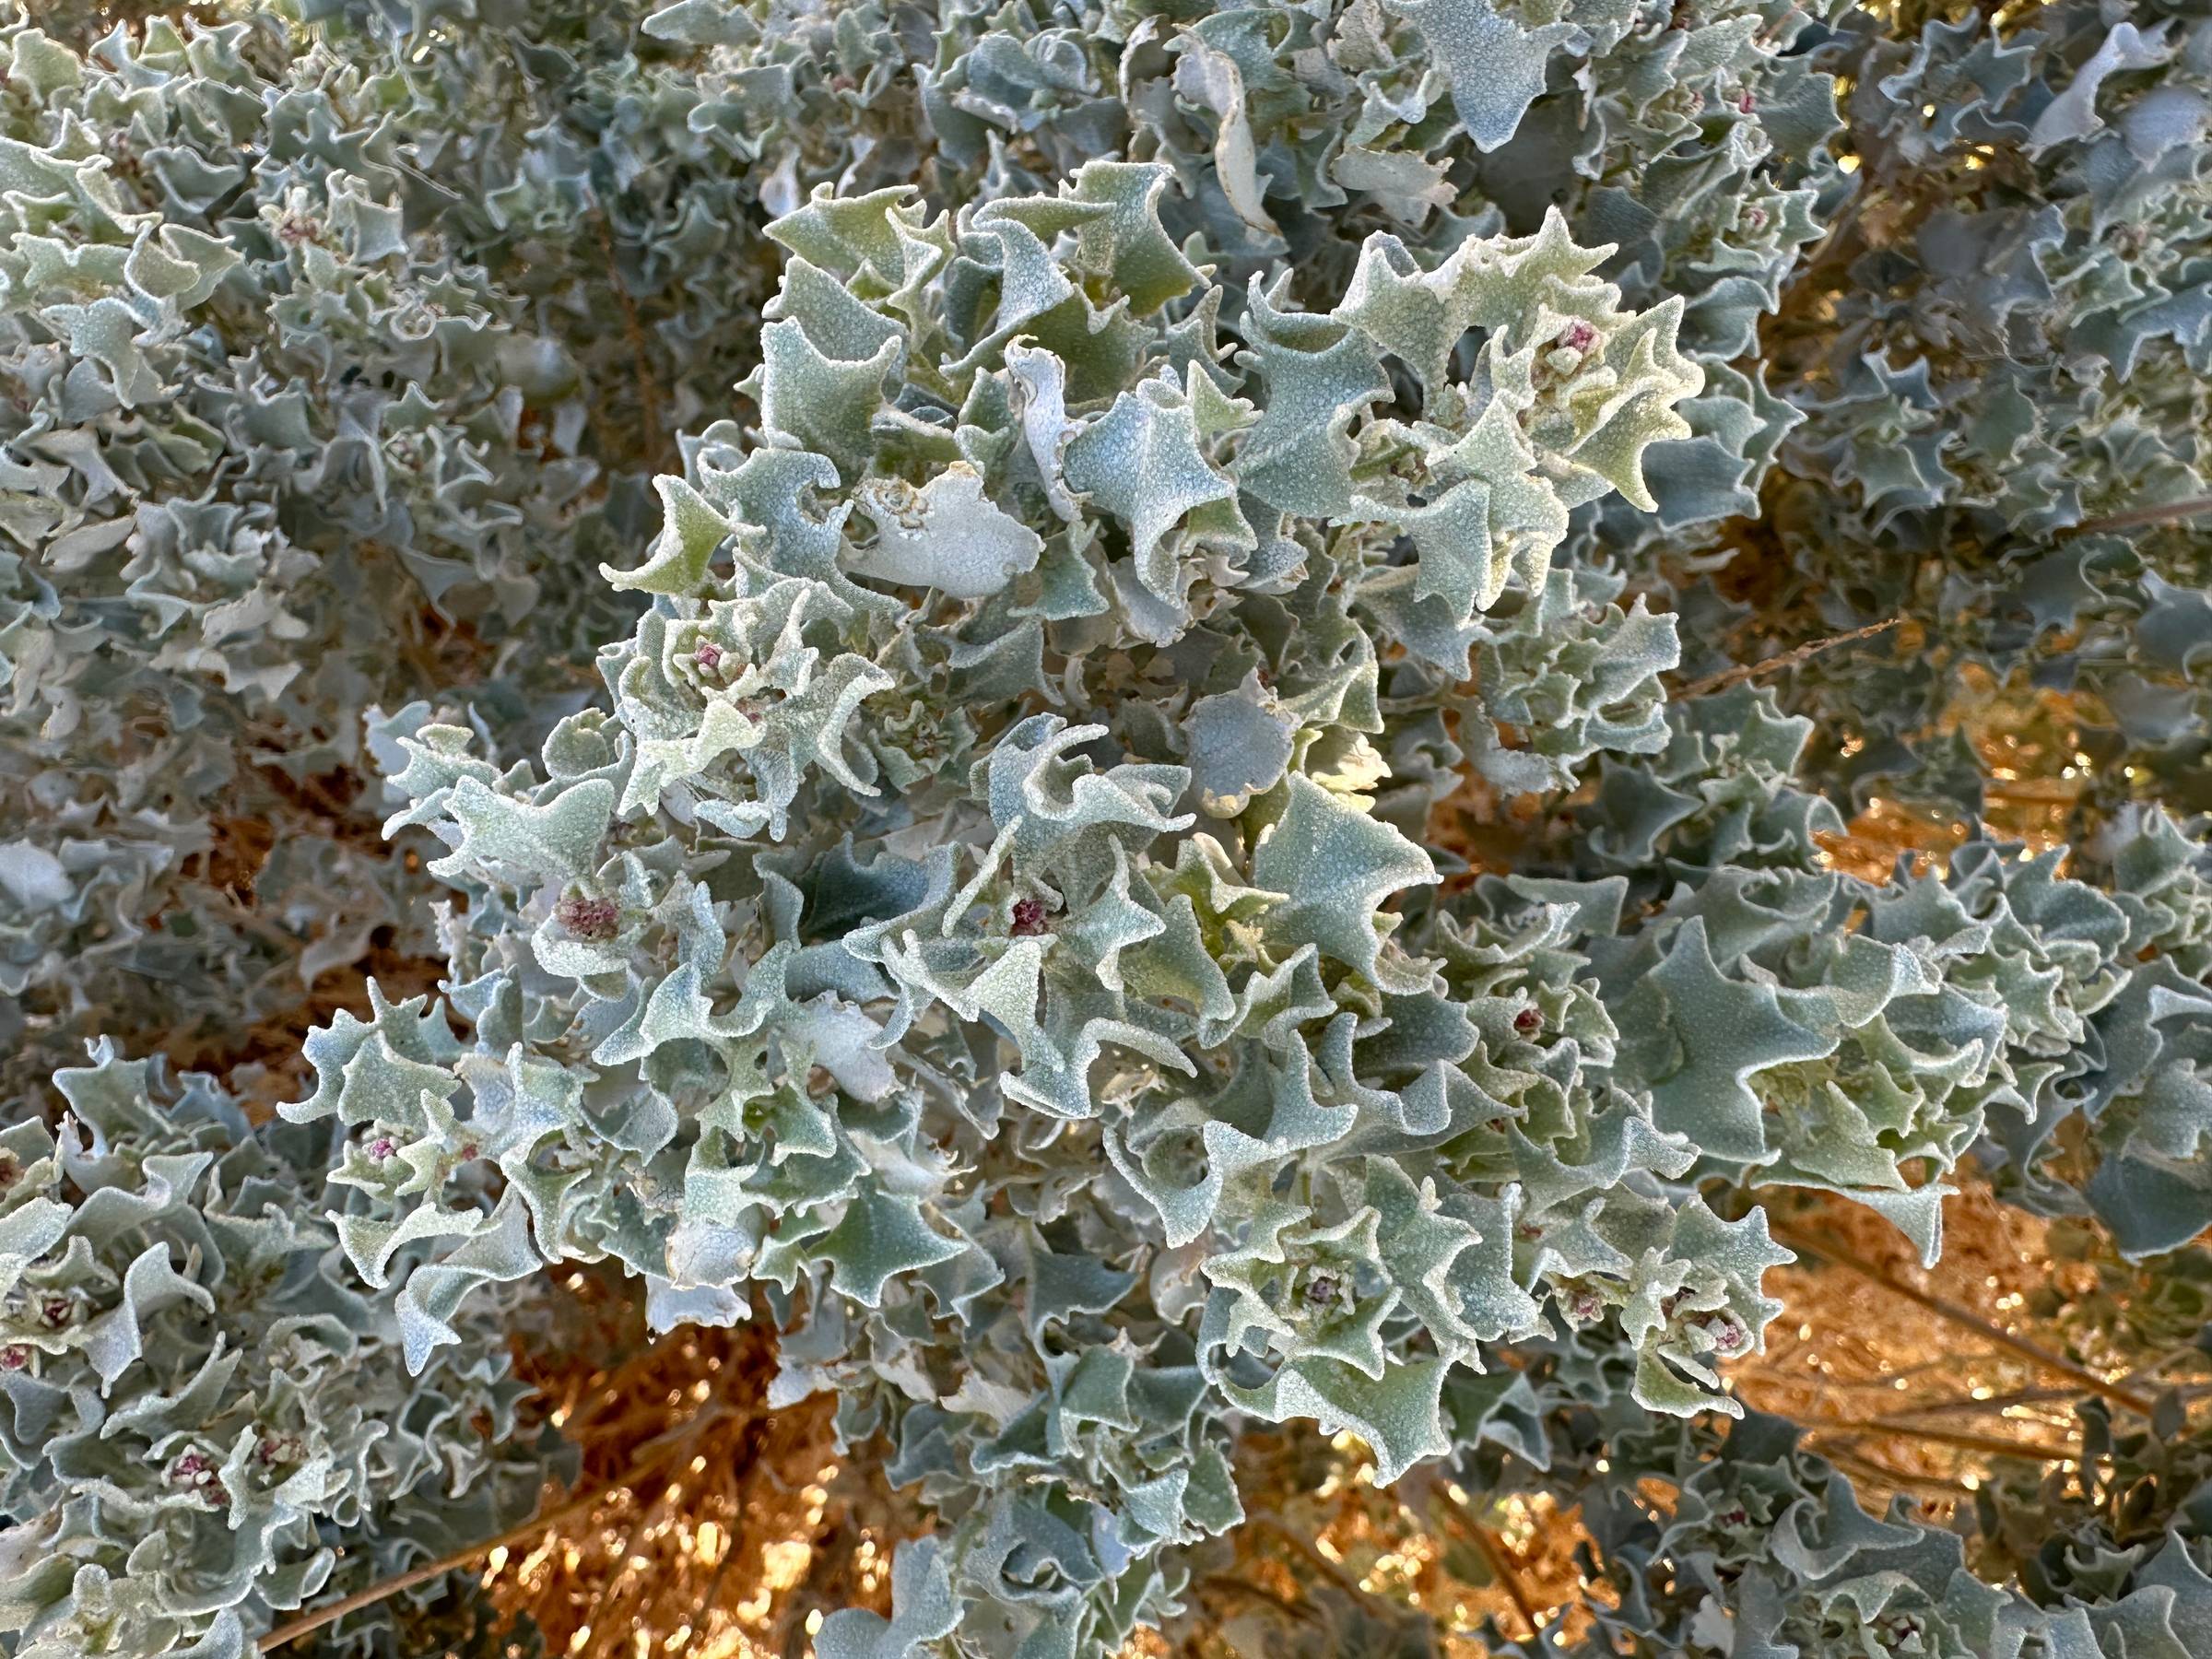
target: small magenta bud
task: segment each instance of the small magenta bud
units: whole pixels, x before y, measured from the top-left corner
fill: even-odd
[[[619,908],[610,900],[572,895],[560,900],[555,911],[556,919],[571,934],[582,939],[598,941],[612,938],[618,930]]]

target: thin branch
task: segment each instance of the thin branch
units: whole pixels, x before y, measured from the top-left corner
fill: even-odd
[[[2015,805],[2055,806],[2070,806],[2078,800],[2085,784],[2066,782],[2063,781],[1994,781],[1983,783],[1983,794],[1986,799]]]
[[[321,1606],[273,1629],[259,1641],[258,1651],[266,1654],[330,1623],[406,1590],[471,1564],[494,1549],[535,1537],[591,1510],[624,1488],[618,1481],[592,1490],[494,1536],[375,1583],[341,1600]]]
[[[2015,1457],[2046,1463],[2083,1463],[2090,1461],[2081,1450],[2057,1445],[2008,1440],[2001,1436],[1940,1430],[1884,1418],[1851,1419],[1800,1419],[1799,1426],[1809,1431],[1827,1433],[1877,1434],[2000,1456]]]
[[[1813,641],[1755,664],[1737,665],[1690,684],[1674,693],[1677,700],[1690,700],[1724,690],[1740,682],[1788,668],[1834,648],[1874,637],[1899,627],[1904,618],[1898,617],[1847,632]]]
[[[2123,1380],[2132,1386],[2154,1382],[2162,1374],[2185,1362],[2199,1362],[2205,1358],[2204,1351],[2193,1342],[2188,1346],[2171,1350],[2131,1371]],[[2185,1396],[2198,1394],[2212,1389],[2212,1382],[2200,1382],[2171,1385],[2171,1391]]]
[[[1364,1589],[1339,1563],[1330,1560],[1316,1547],[1272,1514],[1256,1513],[1249,1517],[1253,1525],[1273,1535],[1289,1547],[1310,1565],[1355,1600],[1372,1610],[1378,1606],[1371,1594]]]
[[[1230,1591],[1268,1604],[1288,1618],[1299,1623],[1312,1622],[1312,1616],[1307,1608],[1253,1583],[1226,1574],[1211,1574],[1200,1581],[1201,1587]]]
[[[1500,1540],[1484,1524],[1470,1505],[1453,1495],[1431,1467],[1408,1474],[1398,1488],[1415,1512],[1432,1533],[1447,1528],[1466,1538],[1477,1551],[1524,1621],[1532,1640],[1542,1641],[1543,1625],[1521,1580],[1518,1570]]]
[[[707,1631],[725,1577],[737,1554],[740,1540],[733,1528],[727,1529],[727,1540],[721,1550],[689,1624],[696,1630],[702,1632]]]
[[[621,274],[607,217],[603,208],[592,216],[611,289],[621,312],[626,340],[631,349],[647,441],[647,462],[659,466],[669,454],[668,437],[662,421],[662,392],[652,365],[650,347],[633,299]]]
[[[1892,1486],[1901,1490],[1919,1490],[1923,1495],[1960,1503],[1971,1503],[1974,1495],[1971,1489],[1950,1482],[1910,1474],[1881,1463],[1848,1446],[1838,1446],[1824,1454],[1832,1462],[1846,1468],[1856,1467],[1863,1475]]]
[[[1471,1517],[1465,1524],[1471,1541],[1503,1589],[1525,1625],[1532,1640],[1542,1641],[1544,1627],[1522,1582],[1516,1566],[1506,1553],[1502,1541]]]
[[[1884,1414],[1898,1418],[1954,1413],[1975,1414],[2005,1411],[2016,1406],[2069,1406],[2079,1397],[2077,1389],[2046,1386],[2014,1390],[1983,1398],[1954,1396],[1920,1403],[1900,1404]],[[2212,1382],[2176,1385],[2170,1390],[2183,1400],[2198,1399],[2212,1394]],[[2123,1383],[2135,1388],[2149,1379],[2150,1373],[2137,1371],[2122,1379]]]
[[[649,1520],[657,1513],[666,1500],[666,1488],[649,1504],[637,1507],[610,1566],[610,1570],[599,1584],[580,1628],[594,1634],[598,1631],[601,1617],[618,1587],[629,1575],[629,1560]],[[611,1629],[606,1652],[617,1654],[624,1644],[624,1633],[618,1625]]]
[[[1898,1405],[1885,1414],[1897,1419],[1954,1413],[1972,1415],[2005,1411],[2016,1406],[2069,1406],[2079,1397],[2077,1389],[2044,1386],[2013,1390],[1982,1398],[1953,1396]]]
[[[2063,536],[2075,536],[2161,524],[2212,513],[2212,496],[2130,510],[2088,520],[2062,529],[2057,534]]]
[[[1822,1257],[1952,1323],[1978,1334],[2025,1359],[2071,1380],[2114,1404],[2145,1416],[2151,1414],[2152,1403],[2139,1393],[2110,1381],[2090,1369],[2021,1336],[1960,1305],[1914,1288],[1841,1245],[1769,1217],[1771,1236],[1792,1249]]]
[[[629,1489],[674,1457],[701,1428],[730,1414],[732,1407],[717,1404],[646,1444],[651,1454],[634,1463],[622,1476],[585,1491],[498,1535],[376,1583],[341,1599],[312,1609],[274,1628],[260,1639],[256,1651],[265,1654],[393,1595],[469,1565],[496,1549],[536,1538]]]
[[[1756,37],[1758,43],[1763,45],[1772,43],[1782,29],[1793,21],[1806,15],[1800,5],[1792,4],[1788,10],[1763,27]]]

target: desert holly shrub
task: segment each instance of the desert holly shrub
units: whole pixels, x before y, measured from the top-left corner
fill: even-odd
[[[2209,13],[2061,2],[2016,18],[1733,0],[1381,0],[1152,8],[1136,4],[362,4],[251,17],[10,24],[0,101],[0,988],[8,997],[6,1611],[26,1653],[230,1652],[275,1617],[512,1520],[550,1467],[507,1360],[517,1304],[584,1263],[629,1275],[656,1330],[773,1320],[776,1404],[833,1394],[838,1439],[915,1505],[887,1614],[851,1607],[820,1625],[821,1655],[1099,1654],[1180,1619],[1247,1519],[1239,1448],[1262,1425],[1356,1437],[1382,1484],[1580,1507],[1590,1653],[2179,1654],[2212,1652],[2212,1467],[2185,1389],[2082,1403],[2079,1473],[1994,1474],[1952,1524],[1863,1510],[1847,1473],[1733,1389],[1781,1312],[1774,1216],[1855,1205],[1937,1264],[1947,1199],[1971,1182],[2047,1220],[2082,1265],[2034,1317],[2161,1383],[2201,1367],[2212,1100],[2212,867],[2199,826],[2212,627],[2203,546]],[[2018,777],[1989,722],[2029,704],[2064,731],[2070,820],[2029,847],[1996,807]],[[1331,1589],[1295,1637],[1314,1652],[1418,1650],[1434,1632]],[[1845,858],[1877,788],[1958,818],[1939,857]],[[265,1124],[233,1096],[295,1057],[302,1087]],[[230,1083],[119,1057],[161,1045],[237,1071]],[[335,1010],[312,986],[367,967],[386,981]]]
[[[516,1413],[525,1387],[512,1377],[499,1336],[513,1303],[474,1309],[465,1348],[412,1374],[403,1363],[395,1310],[350,1275],[320,1206],[331,1159],[328,1134],[280,1124],[256,1130],[212,1080],[119,1059],[105,1050],[53,1079],[67,1107],[54,1130],[33,1119],[0,1134],[0,1464],[9,1513],[2,1605],[24,1655],[236,1653],[268,1617],[429,1559],[530,1513],[549,1462]]]

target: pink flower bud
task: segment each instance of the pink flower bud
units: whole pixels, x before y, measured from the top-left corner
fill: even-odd
[[[561,900],[555,909],[555,919],[571,934],[579,938],[596,942],[610,939],[619,931],[619,909],[612,900],[572,894]]]

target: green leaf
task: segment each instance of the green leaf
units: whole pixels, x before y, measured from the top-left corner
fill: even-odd
[[[1653,1122],[1662,1133],[1681,1134],[1712,1157],[1749,1164],[1771,1153],[1762,1102],[1747,1082],[1758,1072],[1790,1062],[1822,1058],[1833,1051],[1836,1041],[1797,1025],[1782,1013],[1773,986],[1727,978],[1713,962],[1702,916],[1684,923],[1657,965],[1645,974],[1622,1006],[1622,1022],[1637,1031],[1637,1052],[1652,1093]]]
[[[664,476],[653,480],[664,504],[664,527],[645,565],[625,572],[603,564],[601,575],[615,588],[691,597],[706,589],[711,559],[730,533],[730,525],[689,484],[677,477]]]
[[[877,525],[877,541],[855,554],[851,565],[857,573],[914,587],[934,588],[958,599],[982,598],[1002,591],[1015,577],[1035,568],[1044,543],[1033,531],[983,498],[982,476],[963,462],[933,477],[919,492],[899,478],[867,480],[855,493],[856,503]]]
[[[1368,406],[1391,394],[1376,347],[1365,334],[1330,317],[1277,310],[1290,280],[1286,273],[1270,297],[1254,277],[1248,299],[1247,317],[1254,346],[1240,359],[1261,374],[1266,390],[1260,419],[1245,435],[1234,466],[1239,487],[1283,512],[1319,517],[1347,512],[1353,500],[1351,465],[1355,449],[1346,429]]]
[[[1074,199],[1080,203],[1103,205],[1112,210],[1106,218],[1084,224],[1078,231],[1077,262],[1086,268],[1105,273],[1140,317],[1187,293],[1201,278],[1160,225],[1158,205],[1173,174],[1166,164],[1092,160],[1085,163],[1075,175]]]
[[[1407,888],[1433,884],[1440,878],[1429,855],[1396,830],[1297,773],[1290,778],[1288,807],[1253,857],[1253,884],[1285,895],[1264,917],[1266,935],[1285,954],[1306,944],[1374,979],[1382,943],[1376,923],[1382,900]]]
[[[1190,403],[1172,382],[1163,378],[1144,381],[1132,392],[1122,392],[1107,414],[1086,428],[1066,448],[1065,474],[1067,485],[1128,524],[1135,571],[1145,589],[1165,604],[1181,605],[1185,581],[1169,535],[1187,515],[1212,503],[1233,501],[1236,487],[1212,466],[1203,452]]]
[[[617,795],[613,782],[600,778],[583,780],[540,805],[500,794],[472,775],[455,784],[447,808],[463,835],[454,852],[431,865],[434,874],[457,874],[471,863],[530,870],[555,881],[580,881],[593,871],[613,819]]]
[[[1388,0],[1391,9],[1411,20],[1420,31],[1433,61],[1449,78],[1455,110],[1479,152],[1497,150],[1512,138],[1529,105],[1543,92],[1550,52],[1576,37],[1574,26],[1560,21],[1528,29],[1500,15],[1488,0]]]
[[[919,1199],[865,1187],[851,1199],[841,1220],[831,1231],[809,1246],[813,1257],[831,1264],[831,1287],[870,1309],[879,1306],[884,1287],[893,1277],[930,1266],[961,1253],[969,1246],[934,1231],[922,1218]]]

